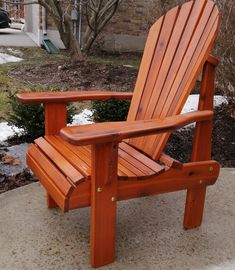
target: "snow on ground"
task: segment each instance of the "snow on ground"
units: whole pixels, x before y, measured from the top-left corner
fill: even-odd
[[[7,122],[1,122],[0,125],[0,142],[3,141],[5,141],[8,137],[12,136],[16,133],[18,133],[18,134],[23,130],[18,129],[17,127],[13,127],[9,126]]]
[[[6,49],[8,53],[9,52],[11,54],[16,55],[20,57],[24,56],[23,55],[22,51],[19,50],[14,48],[8,48]]]
[[[81,125],[94,123],[90,120],[90,118],[92,115],[92,111],[87,109],[85,109],[79,114],[77,114],[73,116],[73,120],[71,124],[69,124],[73,126],[77,125]]]
[[[7,140],[7,138],[13,136],[14,134],[18,134],[23,131],[22,130],[17,128],[18,127],[13,127],[9,126],[7,122],[1,122],[0,125],[0,142],[3,141]],[[93,122],[88,118],[92,116],[92,112],[90,110],[86,109],[79,114],[74,115],[72,123],[69,125],[80,125],[89,124]]]
[[[24,59],[20,58],[7,54],[3,53],[0,53],[0,64],[4,64],[10,62],[18,62],[23,60]]]
[[[70,125],[80,125],[89,124],[93,122],[89,119],[92,115],[92,111],[87,109],[85,109],[79,114],[74,115],[72,123]],[[21,130],[15,127],[11,127],[6,123],[8,122],[4,122],[0,123],[0,142],[5,140],[16,133],[20,133],[22,131]],[[185,113],[197,110],[199,95],[190,95],[181,113]],[[227,103],[226,99],[225,97],[216,95],[215,97],[214,95],[214,106],[218,106],[222,104],[223,103]]]
[[[184,107],[183,108],[181,113],[185,113],[193,111],[196,111],[198,106],[199,96],[198,94],[192,94],[194,95],[190,95],[187,100]],[[223,103],[227,103],[227,101],[225,97],[219,95],[215,95],[214,98],[214,107],[219,106]]]

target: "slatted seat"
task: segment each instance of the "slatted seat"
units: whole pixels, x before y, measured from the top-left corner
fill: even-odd
[[[184,219],[184,227],[188,229],[200,226],[202,219],[207,185],[213,185],[218,178],[220,167],[218,162],[211,160],[211,141],[215,68],[219,61],[209,54],[218,35],[219,21],[219,13],[215,2],[211,0],[195,0],[174,8],[161,17],[151,28],[148,37],[135,88],[133,93],[125,93],[94,91],[55,93],[24,93],[16,95],[22,103],[43,103],[45,110],[45,137],[37,139],[30,147],[27,156],[27,163],[47,190],[47,203],[49,208],[59,207],[64,211],[81,207],[91,206],[91,224],[90,228],[91,262],[92,266],[97,267],[113,262],[115,258],[115,230],[117,201],[180,190],[187,190],[187,195]],[[66,127],[66,106],[68,102],[87,100],[105,100],[110,98],[123,99],[132,99],[127,121],[112,123],[101,123],[90,125],[70,127]],[[164,154],[163,150],[170,135],[173,131],[192,122],[196,122],[192,151],[191,161],[183,164]],[[203,70],[198,111],[179,115],[201,71]]]
[[[51,187],[54,191],[59,190],[60,194],[56,201],[60,206],[63,211],[67,211],[69,208],[69,198],[78,185],[84,181],[91,179],[91,146],[75,146],[68,143],[59,136],[45,136],[45,138],[40,138],[35,140],[35,144],[30,146],[27,156],[28,164],[33,167],[37,166],[36,174],[39,178],[43,174],[48,175],[47,182],[41,181],[46,188],[48,185],[48,179],[50,179]],[[160,165],[155,161],[145,155],[124,142],[119,145],[118,156],[118,177],[121,181],[126,179],[135,181],[139,180],[143,180],[147,178],[164,172],[167,167]]]

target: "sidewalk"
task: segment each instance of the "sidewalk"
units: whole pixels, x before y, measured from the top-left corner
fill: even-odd
[[[170,269],[179,270],[230,270],[235,269],[235,210],[234,205],[235,175],[235,169],[222,169],[218,182],[213,186],[208,188],[204,219],[202,226],[197,229],[185,231],[182,227],[183,214],[185,197],[185,192],[172,193],[126,201],[118,203],[117,243],[117,260],[112,264],[100,269],[115,270],[166,270]],[[65,214],[56,209],[48,210],[45,203],[45,193],[38,182],[0,195],[0,260],[1,270],[47,270],[51,269],[66,270],[80,270],[91,269],[88,262],[89,254],[89,208],[75,210]]]
[[[4,29],[0,29],[0,46],[7,46],[26,47],[38,47],[37,44],[32,41],[25,33],[20,30],[8,28]]]

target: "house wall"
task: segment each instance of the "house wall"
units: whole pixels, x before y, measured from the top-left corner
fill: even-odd
[[[105,28],[103,34],[104,44],[104,48],[117,51],[139,51],[143,50],[147,34],[150,27],[157,18],[161,16],[161,6],[159,0],[146,0],[148,1],[137,0],[133,1],[129,0],[130,1],[122,1],[119,7],[117,12]]]
[[[26,5],[25,8],[25,25],[24,30],[36,44],[40,45],[39,39],[39,35],[40,17],[40,6],[36,4],[32,5]]]
[[[99,39],[102,43],[102,47],[107,50],[122,51],[142,51],[145,43],[147,32],[154,21],[160,16],[162,12],[160,2],[159,0],[125,0],[127,1],[122,1],[116,13],[109,23],[106,26]],[[33,29],[30,29],[29,22],[25,32],[32,32],[38,35],[37,42],[39,44],[43,37],[41,21],[37,16],[41,16],[41,12],[35,10],[32,5],[27,7],[25,12],[27,15],[28,21],[35,21],[35,15],[37,27],[32,26]],[[63,48],[63,44],[59,37],[59,34],[51,17],[47,16],[47,35],[57,47]],[[83,32],[86,27],[86,20],[84,15],[83,18]],[[27,13],[32,13],[31,17]]]

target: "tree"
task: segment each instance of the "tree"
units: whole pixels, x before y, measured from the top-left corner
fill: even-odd
[[[83,51],[88,52],[93,44],[95,40],[100,33],[113,16],[115,13],[121,1],[122,0],[90,0],[85,3],[86,12],[86,16],[88,25],[86,31],[85,30],[84,40]]]
[[[71,0],[60,1],[56,0],[38,0],[38,3],[43,6],[52,17],[60,34],[61,39],[66,47],[70,52],[71,56],[73,60],[77,60],[82,57],[82,52],[88,53],[97,37],[104,28],[107,23],[108,23],[115,13],[121,0],[81,0],[80,4],[84,6],[87,24],[81,48],[79,42],[74,34],[71,26],[72,26],[71,10],[74,8],[78,8],[77,1]]]
[[[97,37],[103,29],[113,16],[122,0],[23,0],[19,3],[25,5],[35,4],[39,4],[45,8],[48,13],[53,19],[58,30],[62,41],[67,49],[70,51],[71,57],[74,60],[79,60],[82,56],[82,52],[88,53]],[[78,8],[82,6],[85,11],[85,15],[87,20],[87,24],[82,44],[79,44],[79,41],[74,34],[72,27],[72,22],[71,11],[75,10],[79,13]],[[2,2],[10,4],[15,4],[15,0],[2,0]]]

